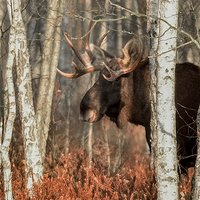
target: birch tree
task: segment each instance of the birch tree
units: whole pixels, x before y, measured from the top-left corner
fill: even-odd
[[[2,68],[0,67],[0,141],[3,141],[2,140],[3,133],[4,119],[4,86],[3,75]],[[3,29],[4,18],[5,14],[6,6],[6,2],[2,1],[0,1],[0,25],[2,28]],[[0,56],[4,55],[3,54],[3,50],[2,52],[3,46],[3,41],[0,39]],[[0,59],[0,66],[1,66],[4,66],[4,62],[3,64],[2,59]],[[0,38],[1,38],[2,38],[2,31],[0,31]],[[1,160],[2,162],[1,157],[1,152],[0,155],[0,167],[1,165]],[[1,146],[1,142],[0,142],[0,146]]]
[[[14,48],[15,50],[15,45],[14,28],[12,27],[10,31],[9,44],[7,61],[5,71],[5,77],[6,75],[5,83],[4,92],[5,90],[4,99],[5,108],[4,113],[4,125],[3,137],[1,137],[2,144],[1,145],[1,156],[3,169],[4,181],[4,190],[5,198],[6,200],[13,199],[12,188],[12,179],[11,166],[9,156],[9,149],[11,141],[13,129],[13,126],[16,114],[16,110],[15,93],[13,79],[13,72],[15,55]],[[10,22],[12,23],[13,19],[12,18],[12,12],[9,4],[8,3],[8,7]]]
[[[5,199],[7,200],[11,200],[13,199],[12,188],[12,179],[11,166],[9,156],[9,149],[11,141],[12,136],[13,126],[16,114],[16,108],[15,95],[13,79],[12,72],[13,70],[14,56],[11,52],[13,45],[11,45],[9,49],[8,61],[7,62],[5,72],[6,77],[5,86],[5,102],[6,102],[5,106],[9,109],[5,111],[6,115],[5,117],[3,137],[1,137],[2,144],[0,145],[1,151],[1,156],[3,169],[4,183],[4,189]],[[12,39],[10,39],[9,41],[10,45],[12,43]]]
[[[12,131],[16,113],[15,105],[17,100],[22,128],[22,134],[24,146],[24,154],[26,162],[25,169],[27,181],[27,187],[32,192],[33,183],[39,181],[43,172],[43,166],[42,166],[44,158],[46,146],[46,139],[48,134],[50,118],[52,97],[54,88],[54,84],[59,53],[60,47],[60,27],[62,18],[58,11],[58,10],[62,11],[62,0],[58,2],[54,1],[49,2],[49,6],[50,12],[49,17],[51,17],[52,28],[50,31],[50,35],[46,34],[47,40],[51,42],[45,44],[50,51],[50,55],[45,53],[49,53],[49,51],[45,52],[43,55],[42,70],[44,76],[41,79],[40,90],[37,107],[35,112],[33,104],[33,97],[31,83],[31,75],[29,59],[29,54],[27,44],[26,30],[23,21],[21,13],[21,0],[14,1],[8,0],[7,3],[8,14],[10,23],[9,40],[9,48],[7,62],[4,74],[4,88],[5,92],[4,103],[5,110],[4,111],[4,119],[6,119],[4,124],[3,141],[1,145],[1,153],[3,165],[5,169],[4,171],[5,177],[4,185],[7,192],[6,198],[10,199],[12,198],[11,177],[11,173],[8,153],[12,134]],[[44,134],[45,136],[40,144],[38,134]],[[48,66],[47,59],[53,55],[55,56],[51,60],[50,67]],[[46,79],[46,70],[50,68],[50,74],[49,79]],[[16,77],[12,78],[14,66],[15,67]],[[13,85],[14,79],[16,78],[15,84],[16,92]],[[55,15],[51,15],[51,11],[57,14]],[[43,96],[43,91],[45,91],[45,96]],[[47,88],[44,87],[44,81]],[[42,117],[44,120],[41,124]],[[49,40],[53,38],[55,40]],[[42,107],[40,103],[43,103]],[[53,9],[57,8],[56,11]]]
[[[26,40],[25,29],[21,14],[21,2],[18,0],[14,2],[12,1],[7,1],[8,10],[11,27],[10,31],[9,50],[10,48],[8,59],[8,64],[12,67],[16,66],[17,76],[18,97],[20,113],[21,120],[22,126],[22,133],[25,151],[26,166],[25,171],[26,169],[27,181],[27,188],[31,189],[33,185],[33,180],[37,182],[41,178],[43,170],[40,154],[38,146],[37,134],[34,133],[35,127],[35,120],[34,115],[35,117],[32,98],[31,78],[29,61],[29,57]],[[12,106],[11,102],[9,102],[8,107]],[[13,102],[17,100],[13,99]],[[6,79],[8,78],[6,75]],[[1,154],[4,155],[4,153]]]
[[[157,59],[158,64],[157,75],[157,104],[156,108],[157,112],[157,134],[156,171],[156,175],[158,190],[158,199],[162,200],[166,199],[175,200],[179,199],[178,194],[177,162],[176,143],[176,135],[175,112],[176,112],[175,105],[175,96],[174,92],[175,88],[175,75],[176,53],[177,29],[176,30],[178,19],[178,0],[174,0],[170,1],[160,0],[159,5],[158,18],[159,16],[158,31],[158,47],[157,52],[158,56]]]
[[[4,71],[4,75],[7,77],[3,79],[2,69],[1,68],[0,75],[0,85],[1,83],[0,90],[0,144],[0,167],[2,171],[3,169],[4,192],[4,196],[6,200],[12,200],[13,198],[12,183],[12,178],[11,165],[9,156],[9,152],[12,135],[13,130],[13,126],[16,114],[16,108],[15,95],[13,79],[13,75],[14,51],[13,53],[14,47],[14,38],[10,36],[9,40],[9,44],[7,60],[5,64]],[[5,2],[1,2],[0,16],[1,24],[2,26],[5,13],[5,12],[2,11],[6,9],[6,5]],[[2,47],[2,40],[1,42],[1,49]],[[3,65],[3,63],[1,60],[1,64]],[[0,32],[0,36],[2,36],[1,34]],[[0,52],[1,54],[2,56],[2,52]]]

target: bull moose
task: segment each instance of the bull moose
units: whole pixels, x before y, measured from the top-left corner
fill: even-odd
[[[84,53],[80,54],[74,46],[68,35],[65,33],[65,38],[68,44],[72,49],[82,65],[84,66],[81,67],[73,63],[76,72],[71,73],[67,73],[57,70],[60,74],[68,78],[76,78],[82,75],[98,70],[100,74],[98,79],[92,87],[87,92],[83,98],[80,105],[80,115],[83,120],[89,122],[98,122],[105,114],[121,128],[128,122],[144,126],[146,131],[146,138],[150,147],[151,130],[150,129],[151,108],[150,101],[150,83],[151,79],[149,67],[149,62],[148,58],[144,58],[143,51],[144,48],[141,40],[137,38],[128,41],[122,50],[122,57],[115,57],[106,51],[95,45],[89,45],[89,39],[86,40],[86,45]],[[182,63],[180,64],[176,64],[175,73],[175,95],[176,117],[177,147],[178,151],[179,167],[182,173],[187,173],[187,168],[194,166],[196,157],[197,149],[196,144],[197,128],[196,121],[198,109],[200,102],[200,68],[192,63]]]

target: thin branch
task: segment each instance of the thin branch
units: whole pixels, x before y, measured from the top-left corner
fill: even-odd
[[[152,15],[148,15],[134,12],[131,10],[126,8],[114,3],[110,0],[108,0],[112,6],[114,6],[119,9],[124,10],[128,12],[132,15],[136,16],[137,17],[144,17],[148,18],[148,17],[162,21],[166,23],[169,27],[170,28],[171,28],[178,31],[178,33],[180,33],[188,37],[198,48],[199,50],[200,48],[200,44],[198,40],[197,40],[188,33],[181,29],[173,26],[168,22],[165,19],[161,18],[158,17],[158,18]],[[121,20],[119,19],[114,19],[117,20]]]

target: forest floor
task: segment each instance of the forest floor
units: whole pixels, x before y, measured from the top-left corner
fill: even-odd
[[[88,154],[82,148],[71,149],[67,155],[62,155],[55,163],[52,159],[52,155],[46,158],[46,163],[44,176],[40,183],[34,186],[34,192],[32,200],[155,200],[157,191],[155,176],[150,164],[150,156],[144,148],[147,148],[146,144],[140,145],[144,139],[144,134],[141,139],[141,130],[139,130],[140,134],[139,138],[136,138],[131,144],[134,150],[129,150],[129,154],[115,172],[112,172],[105,163],[105,159],[101,159],[105,154],[104,149],[98,153],[96,152],[96,156],[92,161],[91,167],[88,166],[89,161]],[[24,167],[24,161],[17,165],[19,166],[12,165],[13,178],[12,182],[13,184],[14,200],[28,200],[28,193],[25,187],[25,179],[23,175]],[[188,200],[190,195],[192,174],[193,174],[193,169],[191,169],[188,177],[182,177],[179,187],[181,200]],[[4,200],[3,185],[2,175],[0,178],[0,200]],[[97,150],[94,148],[94,155]]]
[[[156,185],[154,175],[149,165],[150,161],[149,156],[143,156],[139,155],[134,157],[135,164],[131,166],[125,164],[116,173],[108,175],[105,168],[99,162],[93,163],[92,167],[89,168],[87,162],[87,158],[82,150],[76,150],[75,152],[61,158],[56,167],[47,170],[41,182],[37,185],[35,185],[34,190],[33,200],[93,200],[119,200],[117,199],[126,200],[156,200]],[[14,200],[25,200],[29,199],[24,184],[24,180],[20,170],[13,169],[13,182]],[[180,184],[180,195],[182,200],[186,200],[189,199],[191,183],[191,177],[184,177]],[[1,180],[1,185],[0,197],[3,197],[3,185]]]

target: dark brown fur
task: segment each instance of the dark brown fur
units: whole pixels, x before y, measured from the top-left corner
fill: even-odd
[[[135,124],[139,124],[144,126],[146,131],[146,136],[148,144],[150,145],[150,122],[151,114],[149,94],[150,80],[150,72],[147,63],[145,63],[137,68],[133,73],[119,78],[113,82],[106,81],[100,74],[99,80],[94,85],[86,94],[83,99],[80,106],[82,119],[86,121],[94,122],[100,120],[105,114],[121,128],[125,125],[128,121]],[[175,100],[177,112],[176,113],[176,127],[177,133],[178,157],[181,171],[186,172],[189,167],[194,166],[196,155],[196,133],[197,135],[196,120],[197,112],[200,102],[200,68],[190,63],[184,63],[182,64],[176,64]],[[91,110],[95,113],[95,120],[89,120],[87,113]]]

